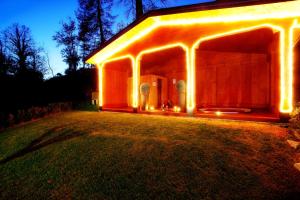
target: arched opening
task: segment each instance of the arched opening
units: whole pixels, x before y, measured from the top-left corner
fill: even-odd
[[[202,42],[195,53],[196,59],[195,67],[196,71],[196,105],[198,111],[209,110],[231,110],[239,112],[243,112],[274,113],[278,114],[280,79],[280,65],[279,46],[280,32],[275,32],[269,28],[261,28],[255,30],[239,33],[232,35],[220,37]]]
[[[103,67],[103,85],[102,89],[103,99],[103,109],[124,109],[124,110],[133,108],[132,107],[132,61],[127,58],[125,59],[117,60],[106,63]]]
[[[184,49],[179,46],[174,47],[146,53],[140,57],[140,75],[139,94],[139,98],[140,110],[144,110],[178,112],[184,112],[186,107],[186,85],[187,81],[186,64],[186,53]]]

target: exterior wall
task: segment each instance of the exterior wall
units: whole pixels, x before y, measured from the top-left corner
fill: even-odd
[[[280,49],[279,40],[280,42],[280,37],[279,33],[276,33],[273,38],[273,40],[269,47],[270,65],[270,71],[271,75],[270,80],[270,87],[271,85],[270,91],[271,111],[273,113],[279,114],[280,94],[280,55],[278,50]]]
[[[103,86],[103,107],[106,108],[121,108],[128,107],[129,103],[128,101],[129,97],[128,88],[132,87],[132,83],[128,82],[128,78],[132,75],[130,63],[127,61],[118,61],[120,62],[115,62],[107,64],[104,68],[103,71],[103,79],[104,77]]]
[[[270,65],[267,60],[267,54],[262,54],[227,52],[199,51],[197,56],[196,77],[196,89],[197,107],[228,107],[233,108],[238,107],[247,108],[266,109],[270,109]]]

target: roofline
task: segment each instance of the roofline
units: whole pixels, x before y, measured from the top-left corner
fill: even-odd
[[[116,34],[97,48],[91,52],[88,56],[85,57],[85,62],[95,55],[97,53],[114,41],[120,37],[140,23],[148,18],[158,16],[174,14],[181,13],[185,13],[197,11],[214,10],[218,9],[235,8],[233,7],[251,6],[265,4],[278,3],[283,2],[294,1],[296,0],[237,0],[239,1],[225,2],[220,2],[216,1],[197,4],[188,5],[175,7],[165,8],[150,11],[144,14],[138,19],[134,21],[125,28]]]

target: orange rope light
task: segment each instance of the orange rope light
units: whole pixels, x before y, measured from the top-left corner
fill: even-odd
[[[293,99],[294,93],[293,95],[294,76],[293,77],[294,65],[294,29],[300,29],[300,24],[298,24],[298,20],[294,20],[294,22],[292,26],[291,26],[289,30],[288,53],[288,64],[289,68],[287,71],[288,75],[287,85],[287,89],[288,91],[286,95],[287,95],[287,102],[281,102],[280,109],[281,112],[285,113],[289,113],[293,111],[293,106],[289,106],[289,105],[293,105]]]
[[[223,37],[237,34],[251,31],[263,28],[270,28],[272,29],[280,32],[280,48],[279,52],[280,56],[280,65],[281,79],[281,83],[280,90],[281,92],[280,111],[284,113],[287,112],[291,112],[292,108],[291,98],[293,97],[291,95],[292,91],[291,90],[287,92],[286,91],[287,89],[292,88],[290,85],[285,85],[287,79],[287,81],[291,80],[292,74],[292,73],[285,74],[287,73],[284,72],[293,70],[291,64],[286,67],[285,62],[285,48],[286,42],[285,31],[282,27],[270,24],[261,24],[263,25],[259,25],[231,31],[201,38],[194,43],[192,47],[192,71],[195,72],[195,66],[196,60],[195,53],[196,49],[200,46],[202,42],[207,41],[214,39]],[[195,83],[195,76],[194,74],[191,78],[191,83],[194,87]],[[193,88],[192,91],[192,98],[195,99],[195,88]]]
[[[161,26],[170,26],[179,25],[183,26],[195,24],[225,23],[249,21],[271,20],[276,19],[274,20],[299,17],[300,4],[300,0],[296,1],[249,6],[230,8],[211,10],[199,11],[166,15],[160,16],[150,17],[146,19],[137,25],[121,36],[90,58],[87,62],[92,64],[99,63],[103,62],[122,50],[131,44],[152,32],[152,31]]]
[[[135,80],[138,84],[139,83],[140,61],[143,55],[157,52],[162,51],[173,48],[182,48],[186,53],[186,66],[187,76],[187,80],[190,80],[190,79],[192,72],[190,66],[190,61],[189,50],[188,46],[183,43],[176,43],[172,44],[168,44],[163,46],[157,47],[141,51],[137,56],[136,61],[136,65],[135,69],[136,69],[138,75]],[[190,91],[192,91],[192,85],[187,81],[187,99],[190,99]],[[138,95],[135,97],[137,100],[138,102]],[[138,87],[137,90],[138,91]],[[138,92],[136,93],[138,94]],[[190,105],[189,103],[188,105]]]
[[[98,69],[98,78],[99,96],[99,106],[102,107],[103,105],[103,70],[106,64],[113,62],[120,61],[118,60],[130,59],[132,63],[131,65],[133,74],[134,72],[134,69],[135,61],[134,57],[130,55],[125,55],[127,56],[123,56],[115,58],[108,60],[107,60],[100,65],[97,65]],[[132,104],[133,107],[137,106],[137,102],[135,102],[135,98],[131,99],[133,100]],[[136,86],[137,85],[133,85],[133,91]],[[133,75],[134,78],[134,73]]]

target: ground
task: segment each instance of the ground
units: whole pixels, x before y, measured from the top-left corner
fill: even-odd
[[[41,199],[45,198],[60,199],[232,199],[290,199],[300,194],[300,173],[293,168],[295,160],[294,151],[286,145],[287,130],[276,124],[179,117],[143,115],[119,113],[75,112],[69,112],[55,115],[11,128],[0,133],[0,199]]]

